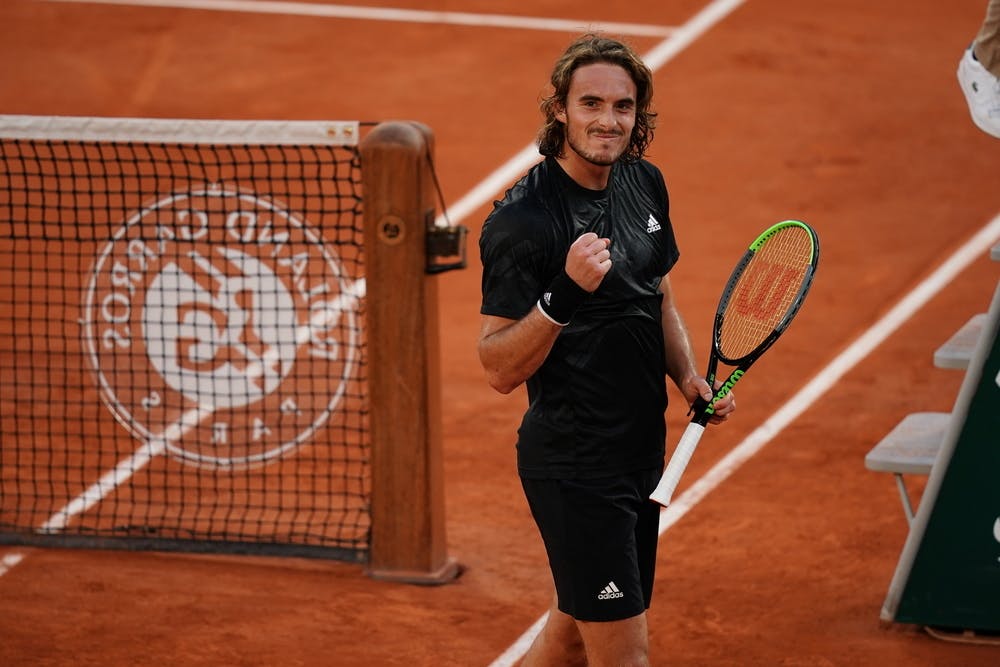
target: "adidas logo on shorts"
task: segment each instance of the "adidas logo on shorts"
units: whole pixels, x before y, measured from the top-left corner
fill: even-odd
[[[624,594],[620,591],[612,580],[597,597],[600,600],[607,600],[619,598],[623,598]]]

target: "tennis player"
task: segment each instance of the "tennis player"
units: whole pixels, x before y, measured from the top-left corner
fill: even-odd
[[[651,72],[627,44],[591,33],[574,41],[556,63],[551,75],[552,93],[540,105],[545,119],[537,141],[544,158],[505,194],[484,223],[480,244],[483,272],[482,327],[477,349],[491,386],[505,395],[526,382],[529,405],[518,430],[517,463],[524,492],[546,548],[556,594],[547,622],[526,655],[523,665],[590,665],[643,666],[649,664],[646,614],[652,595],[660,506],[647,499],[661,475],[665,454],[666,377],[670,377],[690,404],[698,396],[711,401],[712,390],[697,370],[689,336],[674,301],[668,273],[680,256],[669,217],[668,194],[660,171],[643,157],[654,130]],[[712,423],[722,422],[736,407],[731,394],[719,402]]]

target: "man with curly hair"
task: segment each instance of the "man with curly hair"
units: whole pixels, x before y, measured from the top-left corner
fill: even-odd
[[[479,355],[491,387],[505,394],[526,383],[529,405],[518,430],[517,465],[526,498],[545,545],[556,593],[546,624],[527,653],[523,665],[610,665],[638,667],[649,665],[646,614],[652,595],[660,506],[648,499],[663,469],[665,446],[666,377],[675,383],[689,404],[698,397],[712,400],[712,388],[697,371],[689,335],[675,303],[668,273],[679,257],[669,213],[668,195],[661,172],[643,157],[653,136],[656,114],[652,110],[652,73],[628,45],[600,35],[587,34],[574,41],[557,61],[551,76],[552,93],[541,102],[544,123],[537,140],[543,158],[498,201],[484,225],[480,242],[483,271]],[[731,394],[718,402],[713,423],[723,422],[736,406]]]

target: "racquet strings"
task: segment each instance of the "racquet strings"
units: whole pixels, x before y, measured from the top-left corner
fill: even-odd
[[[809,232],[796,224],[776,230],[752,255],[737,279],[721,317],[721,323],[717,341],[720,354],[730,360],[742,358],[751,353],[770,336],[795,306],[802,285],[808,276],[814,250],[813,240]]]

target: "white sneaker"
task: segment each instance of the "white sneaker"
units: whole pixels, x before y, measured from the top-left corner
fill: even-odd
[[[982,66],[980,62],[976,60],[971,47],[964,52],[957,71],[957,76],[962,90],[965,95],[973,121],[983,131],[995,137],[1000,138],[1000,80]]]

